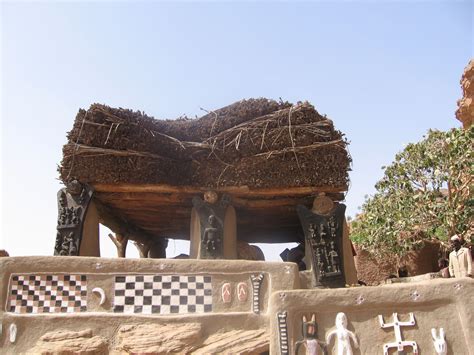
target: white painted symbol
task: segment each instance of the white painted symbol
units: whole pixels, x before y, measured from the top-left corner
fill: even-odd
[[[460,291],[458,290],[462,289],[463,286],[461,284],[457,283],[453,286],[456,290],[456,291]]]
[[[443,328],[440,328],[438,337],[437,332],[435,328],[431,328],[431,332],[433,340],[433,344],[437,355],[446,355],[447,353],[447,344],[445,338],[445,333]]]
[[[418,355],[418,347],[415,341],[404,341],[402,337],[401,328],[403,326],[414,326],[416,323],[414,316],[414,314],[410,312],[409,314],[410,320],[402,323],[398,318],[398,313],[392,313],[393,323],[385,323],[382,315],[378,316],[381,328],[388,328],[393,327],[395,334],[395,342],[387,343],[383,346],[384,355],[388,355],[389,348],[397,348],[398,352],[403,352],[404,347],[413,347],[413,354]]]
[[[326,337],[327,344],[330,344],[331,338],[336,334],[337,344],[337,355],[351,355],[353,354],[351,345],[350,340],[352,339],[356,348],[360,347],[355,334],[347,329],[347,316],[343,312],[339,312],[336,316],[335,323],[337,329],[330,331]]]
[[[231,287],[230,283],[224,283],[222,287],[222,299],[224,303],[230,303],[231,301],[232,296],[231,295]]]
[[[15,343],[17,335],[17,328],[16,324],[11,324],[9,328],[9,339],[11,343]]]
[[[413,300],[416,301],[422,296],[415,290],[416,291],[413,291],[410,295]]]
[[[250,276],[252,284],[253,295],[252,310],[255,314],[259,314],[260,312],[259,306],[260,298],[260,290],[262,282],[264,278],[264,274],[259,274],[257,275],[252,275]]]
[[[281,355],[288,355],[289,353],[288,337],[287,322],[287,311],[278,313],[277,312],[278,322],[279,337],[280,343],[280,351]]]
[[[359,295],[356,299],[356,304],[359,305],[360,305],[365,302],[365,298],[361,295]]]
[[[237,287],[238,296],[238,300],[241,302],[245,302],[247,300],[248,296],[248,288],[246,283],[242,282],[240,282]]]
[[[96,293],[100,296],[100,300],[99,305],[103,305],[104,304],[106,300],[106,296],[104,290],[102,288],[98,287],[97,287],[92,290],[92,293]]]

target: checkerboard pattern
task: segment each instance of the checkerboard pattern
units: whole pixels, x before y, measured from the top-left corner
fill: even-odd
[[[116,276],[115,281],[114,313],[137,314],[175,314],[198,313],[212,312],[212,283],[211,276],[191,275],[129,275],[125,276]]]
[[[9,298],[9,312],[18,313],[64,313],[85,312],[87,309],[87,279],[86,275],[61,275],[44,274],[40,275],[16,275],[12,276]]]

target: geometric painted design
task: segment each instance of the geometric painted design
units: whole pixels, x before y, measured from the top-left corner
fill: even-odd
[[[261,285],[264,277],[263,273],[258,275],[251,275],[251,279],[253,291],[252,311],[256,314],[260,313],[259,305],[260,301],[260,291]]]
[[[211,276],[165,275],[128,275],[126,276],[115,276],[114,313],[137,314],[174,314],[201,313],[212,312],[212,287]]]
[[[286,312],[281,312],[277,313],[278,321],[278,326],[280,345],[280,353],[283,355],[288,355],[289,353],[288,340],[287,319],[287,312],[285,311]]]
[[[7,311],[17,313],[31,313],[35,314],[40,313],[64,313],[85,312],[87,309],[87,279],[86,275],[77,275],[43,274],[41,275],[16,275],[11,277],[11,285],[9,297],[9,306]]]

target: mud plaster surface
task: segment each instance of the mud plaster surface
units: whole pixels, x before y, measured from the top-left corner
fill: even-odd
[[[334,328],[335,317],[338,312],[344,312],[348,318],[348,329],[356,333],[360,346],[359,350],[353,347],[354,354],[381,354],[383,344],[395,341],[393,328],[381,329],[377,315],[383,315],[386,323],[392,322],[392,313],[397,312],[401,321],[407,321],[409,312],[413,312],[416,320],[416,325],[412,327],[402,327],[403,339],[417,341],[421,354],[433,354],[434,350],[431,338],[431,328],[445,328],[449,354],[474,354],[474,313],[472,306],[474,291],[474,280],[467,278],[461,279],[439,279],[408,284],[397,284],[373,287],[361,287],[346,289],[320,290],[297,290],[274,293],[270,299],[271,329],[271,354],[280,354],[276,312],[288,311],[287,321],[291,354],[294,350],[294,343],[302,338],[301,329],[301,320],[304,314],[308,319],[315,313],[318,326],[318,338],[323,340],[328,332]],[[334,339],[330,347],[335,351]]]
[[[291,263],[279,263],[240,261],[163,260],[113,259],[78,257],[18,257],[14,258],[1,258],[0,263],[0,277],[1,291],[0,300],[3,331],[0,341],[1,347],[11,353],[24,353],[32,349],[41,337],[48,332],[65,331],[75,332],[91,328],[92,336],[98,336],[106,340],[109,350],[119,348],[117,335],[120,327],[124,325],[152,324],[159,325],[197,324],[202,328],[200,337],[203,341],[211,336],[225,332],[256,330],[266,331],[269,322],[268,313],[268,302],[272,290],[291,289],[299,286],[298,274],[296,265]],[[115,275],[208,275],[212,276],[213,313],[164,315],[124,314],[113,313],[113,300]],[[5,311],[8,301],[9,282],[12,274],[30,274],[37,275],[42,273],[53,274],[87,274],[87,311],[79,313],[31,314],[17,314]],[[250,275],[264,274],[260,295],[260,314],[253,314],[252,309],[252,290]],[[221,286],[227,282],[231,284],[233,291],[232,302],[224,304],[221,298]],[[249,295],[245,302],[238,301],[236,291],[238,282],[244,282],[248,285]],[[13,323],[17,325],[18,331],[16,343],[10,343],[8,336],[8,327]],[[96,287],[101,287],[106,292],[106,302],[99,306],[99,297],[91,291]],[[262,346],[262,340],[256,342]]]

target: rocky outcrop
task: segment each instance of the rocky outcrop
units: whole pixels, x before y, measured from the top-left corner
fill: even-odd
[[[371,254],[367,251],[363,250],[359,247],[355,245],[357,252],[357,256],[354,258],[357,271],[358,280],[362,281],[368,285],[371,286],[380,284],[391,275],[397,275],[397,265],[396,258],[388,258],[381,260],[376,258]]]
[[[225,331],[214,334],[206,338],[202,331],[202,325],[197,323],[180,323],[178,324],[155,324],[125,325],[119,328],[116,338],[116,345],[113,353],[119,353],[124,354],[129,353],[164,354],[179,353],[183,354],[187,353],[200,354],[258,354],[269,350],[269,334],[264,330],[239,330]]]
[[[463,127],[467,128],[471,126],[474,120],[474,59],[469,62],[466,68],[460,81],[463,93],[463,97],[458,101],[458,110],[456,111],[456,115],[457,119],[463,123]]]
[[[179,324],[152,324],[130,325],[125,325],[119,328],[116,341],[116,346],[115,351],[121,353],[151,353],[158,354],[181,353],[189,353],[196,349],[201,342],[201,334],[202,328],[201,324],[195,323],[181,323]]]
[[[269,341],[270,335],[264,330],[235,330],[227,332],[217,333],[208,337],[202,346],[193,353],[195,354],[260,354],[269,351]]]
[[[425,242],[425,244],[421,249],[410,252],[403,258],[398,258],[394,255],[383,258],[376,258],[368,252],[355,245],[357,252],[355,259],[358,279],[364,282],[368,285],[376,285],[383,284],[391,275],[398,276],[398,267],[406,268],[409,277],[439,271],[437,264],[440,250],[440,244],[435,242]]]
[[[5,250],[4,249],[0,249],[0,257],[9,257],[9,253]]]
[[[96,355],[103,354],[108,352],[108,345],[105,338],[98,336],[93,336],[91,328],[80,331],[59,331],[47,333],[40,338],[33,349],[29,349],[28,353],[41,354],[45,354],[66,355],[73,354]]]

